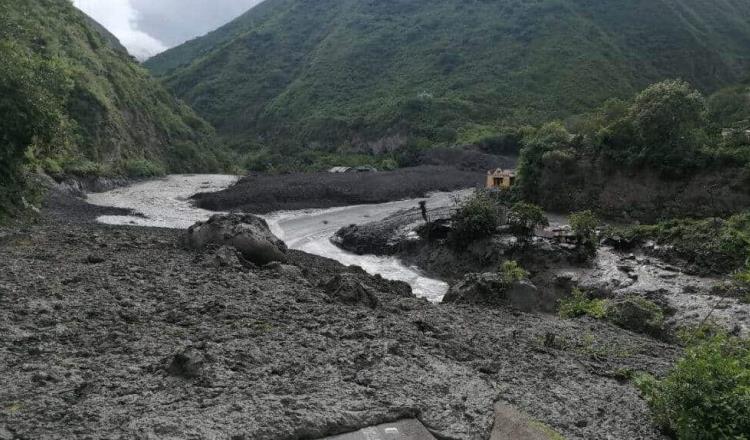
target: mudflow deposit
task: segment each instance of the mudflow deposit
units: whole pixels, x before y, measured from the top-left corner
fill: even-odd
[[[52,191],[38,223],[28,226],[3,228],[0,233],[0,368],[5,372],[0,380],[0,439],[91,438],[150,439],[154,438],[317,439],[384,423],[415,419],[438,439],[487,439],[494,430],[526,420],[536,434],[556,431],[570,439],[663,438],[649,421],[649,410],[636,389],[624,379],[622,372],[636,370],[664,375],[681,351],[674,345],[593,319],[563,320],[551,314],[522,312],[512,307],[490,307],[461,304],[437,304],[415,296],[407,283],[392,281],[325,258],[289,249],[274,237],[261,218],[230,215],[185,229],[103,225],[93,221],[100,216],[134,214],[122,208],[97,207],[59,191]]]

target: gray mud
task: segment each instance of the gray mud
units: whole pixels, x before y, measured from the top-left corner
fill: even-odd
[[[215,211],[239,211],[257,214],[265,214],[276,211],[331,208],[351,205],[376,204],[405,199],[421,198],[432,192],[450,192],[456,190],[483,186],[485,182],[485,171],[465,170],[449,166],[421,166],[392,171],[371,173],[330,173],[324,172],[275,175],[269,174],[254,174],[243,178],[235,185],[222,191],[197,194],[194,198],[198,207]]]
[[[3,229],[0,250],[0,434],[22,439],[112,439],[201,438],[269,440],[319,438],[405,418],[417,418],[439,439],[487,439],[490,433],[495,402],[510,404],[572,439],[629,438],[662,438],[649,421],[649,410],[632,385],[622,380],[622,371],[641,370],[662,375],[680,353],[676,347],[599,322],[560,320],[551,316],[520,313],[512,310],[433,304],[408,294],[408,287],[317,256],[290,250],[288,265],[267,268],[247,267],[228,260],[220,251],[190,251],[178,245],[181,231],[85,224],[46,217],[41,223],[21,230]],[[366,304],[344,303],[329,288],[336,277],[352,280],[376,299]],[[90,219],[99,213],[77,206],[56,211],[55,215]]]

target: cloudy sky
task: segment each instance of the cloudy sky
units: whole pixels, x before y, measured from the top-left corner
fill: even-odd
[[[133,55],[142,60],[162,51],[215,29],[241,14],[263,0],[73,0],[74,4],[96,20],[117,36]]]

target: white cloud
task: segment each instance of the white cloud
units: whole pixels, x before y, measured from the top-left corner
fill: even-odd
[[[73,0],[76,6],[101,24],[117,37],[133,56],[140,60],[144,60],[167,49],[166,44],[137,28],[138,12],[132,5],[130,0]]]

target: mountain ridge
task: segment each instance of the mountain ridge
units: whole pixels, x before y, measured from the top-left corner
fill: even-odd
[[[241,150],[274,143],[306,148],[374,150],[379,140],[401,136],[398,147],[415,137],[431,143],[460,143],[479,133],[506,124],[533,124],[585,112],[611,97],[628,98],[652,82],[674,77],[686,79],[707,93],[743,79],[750,67],[750,4],[736,0],[723,0],[708,6],[697,0],[631,0],[628,6],[608,0],[471,1],[442,0],[429,3],[411,0],[356,1],[352,0],[324,0],[313,3],[296,0],[267,0],[216,31],[152,58],[144,65],[163,79],[168,87],[216,126],[221,135],[234,141]]]
[[[214,129],[181,101],[173,96],[139,64],[132,58],[113,35],[66,0],[9,0],[0,5],[1,21],[0,35],[13,49],[17,56],[46,63],[59,73],[61,87],[55,91],[63,104],[60,112],[68,123],[69,145],[66,152],[59,148],[45,158],[67,163],[84,162],[115,168],[125,161],[148,160],[166,169],[183,170],[218,167],[203,160],[215,161],[210,143],[214,135]],[[206,152],[203,159],[198,157],[201,151]]]

